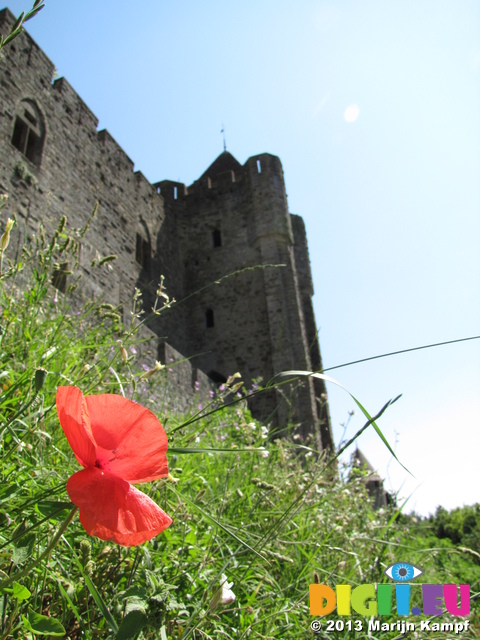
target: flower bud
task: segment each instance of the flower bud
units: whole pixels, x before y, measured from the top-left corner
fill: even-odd
[[[141,379],[146,379],[152,376],[153,375],[158,371],[160,371],[165,368],[165,367],[166,366],[157,361],[156,360],[154,368],[151,369],[142,374]]]
[[[117,342],[119,346],[121,356],[124,363],[127,363],[128,359],[128,354],[121,340],[118,340]]]
[[[3,234],[0,239],[0,251],[3,252],[8,246],[10,239],[10,233],[12,228],[14,224],[14,220],[10,218],[9,217],[6,224],[6,228]]]
[[[46,369],[42,368],[37,368],[35,371],[34,381],[35,391],[38,394],[42,388],[44,384],[47,374],[48,373]]]

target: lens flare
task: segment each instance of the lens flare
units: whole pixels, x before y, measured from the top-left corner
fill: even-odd
[[[360,110],[357,104],[352,104],[346,108],[344,114],[344,118],[347,123],[351,123],[355,122],[358,118],[359,116]]]

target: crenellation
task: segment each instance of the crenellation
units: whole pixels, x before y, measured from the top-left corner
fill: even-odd
[[[66,78],[56,78],[53,83],[48,89],[58,94],[63,102],[62,107],[67,115],[72,119],[72,124],[79,124],[86,128],[91,127],[92,133],[97,130],[98,123],[98,119],[92,111],[87,106]]]
[[[72,122],[81,125],[87,129],[90,127],[92,132],[97,133],[98,119],[76,92],[70,84],[63,76],[55,79],[50,89],[58,93],[63,98],[63,107],[66,113],[71,116]]]
[[[172,371],[165,376],[170,405],[183,410],[191,400],[239,371],[248,390],[260,379],[265,383],[283,370],[320,368],[321,360],[311,298],[313,290],[305,229],[301,218],[289,214],[281,160],[268,152],[254,155],[242,165],[225,149],[192,185],[166,179],[151,184],[107,130],[97,131],[98,120],[63,77],[50,84],[54,66],[25,33],[16,40],[16,49],[7,47],[0,68],[0,83],[3,88],[0,115],[0,183],[17,207],[26,233],[33,233],[42,221],[50,234],[64,213],[70,225],[81,228],[98,202],[98,212],[82,243],[78,270],[83,276],[82,300],[91,297],[121,306],[126,321],[136,287],[141,290],[146,312],[154,305],[160,280],[169,296],[179,302],[160,316],[153,316],[144,330],[149,342],[141,357],[162,360]],[[303,437],[312,436],[319,449],[333,446],[327,407],[322,399],[324,387],[310,379],[277,392],[272,390],[251,400],[253,415],[268,422],[281,434],[290,421]],[[0,31],[5,32],[14,17],[6,10],[0,13]],[[97,266],[102,257],[113,253],[118,258],[106,269]],[[24,143],[32,130],[34,134],[29,149]]]
[[[216,190],[217,194],[228,193],[233,191],[235,183],[235,175],[234,171],[227,171],[218,175],[215,182],[213,186]]]
[[[37,69],[38,74],[37,81],[40,82],[40,79],[44,79],[49,86],[54,75],[55,67],[48,57],[25,30],[20,39],[18,38],[12,42],[8,52],[9,56],[9,60],[13,60],[14,64],[19,59],[26,60],[26,64]],[[7,7],[0,11],[0,32],[4,35],[8,33],[15,22],[15,17]],[[4,64],[1,60],[0,64]]]
[[[134,163],[125,152],[123,149],[106,129],[98,131],[97,139],[101,145],[102,152],[107,156],[110,162],[115,162],[117,170],[124,171],[130,173],[134,173]]]
[[[156,189],[158,194],[160,194],[165,201],[172,205],[180,204],[188,195],[188,190],[185,184],[180,182],[168,180],[158,181],[153,185]]]

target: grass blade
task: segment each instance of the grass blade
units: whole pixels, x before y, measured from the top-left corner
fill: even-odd
[[[175,494],[179,499],[186,502],[200,512],[205,518],[211,522],[217,527],[233,538],[241,545],[253,553],[264,561],[268,562],[269,561],[252,547],[242,540],[218,521],[210,515],[203,510],[198,504],[191,500],[186,496],[179,493],[173,486],[169,485],[169,487]]]
[[[311,377],[321,379],[327,382],[330,382],[338,386],[347,392],[362,412],[369,422],[368,426],[371,424],[391,454],[408,473],[412,475],[410,471],[400,462],[395,453],[375,421],[369,413],[354,395],[347,390],[341,383],[327,375],[321,373],[298,370],[289,370],[278,374],[268,383],[267,388],[275,385],[272,382],[277,378],[291,376],[295,378],[302,377]],[[394,399],[389,401],[382,411],[382,412],[401,397],[400,395]]]

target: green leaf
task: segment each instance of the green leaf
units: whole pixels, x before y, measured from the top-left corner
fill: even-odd
[[[11,29],[12,32],[18,29],[22,23],[23,21],[24,16],[24,12],[22,12],[15,22]]]
[[[0,502],[8,499],[10,496],[18,491],[18,487],[14,484],[10,484],[5,486],[0,489]]]
[[[12,589],[12,593],[13,597],[17,599],[19,603],[27,599],[31,596],[31,592],[25,587],[17,582],[13,582]]]
[[[24,534],[27,528],[24,520],[22,523],[14,530],[12,537],[14,541],[14,547],[12,555],[12,562],[16,565],[26,562],[31,556],[35,543],[36,538],[35,533]]]
[[[13,545],[17,546],[21,538],[25,532],[27,528],[26,525],[25,520],[22,520],[22,521],[15,529],[12,535],[12,540],[16,540],[15,541]]]
[[[80,569],[82,573],[87,587],[105,619],[106,619],[111,628],[115,633],[118,631],[118,627],[112,615],[103,599],[94,584],[89,577],[83,570],[83,568]]]
[[[83,620],[81,616],[80,615],[78,610],[65,589],[64,588],[59,580],[57,578],[57,582],[59,589],[63,596],[67,601],[69,605],[77,619],[81,626],[83,624]]]
[[[127,589],[123,595],[125,599],[133,597],[136,597],[141,598],[145,600],[147,599],[147,591],[144,587],[137,585],[133,585]]]
[[[128,598],[125,608],[126,615],[132,611],[141,611],[145,613],[147,608],[148,604],[147,600],[140,597],[133,596],[133,597]]]
[[[136,637],[140,633],[147,623],[147,616],[145,612],[139,609],[133,609],[124,618],[116,636],[116,640],[130,640]]]
[[[65,542],[71,550],[73,554],[75,563],[77,566],[85,581],[87,587],[105,619],[114,633],[118,633],[118,627],[114,618],[108,608],[101,595],[92,581],[86,573],[74,550],[65,538]]]
[[[12,554],[12,562],[16,565],[22,564],[28,560],[32,554],[33,549],[35,544],[36,537],[35,533],[29,533],[21,538],[20,542],[15,547]]]
[[[197,540],[196,536],[194,531],[192,530],[185,535],[184,542],[185,544],[194,545],[196,544]]]
[[[36,635],[56,636],[60,637],[65,635],[66,631],[62,625],[58,620],[36,613],[30,607],[28,610],[28,619],[26,616],[22,615],[24,625],[27,630]]]
[[[36,503],[36,508],[41,515],[48,518],[58,520],[63,520],[65,517],[65,511],[71,509],[73,505],[69,502],[44,500],[41,500]]]

